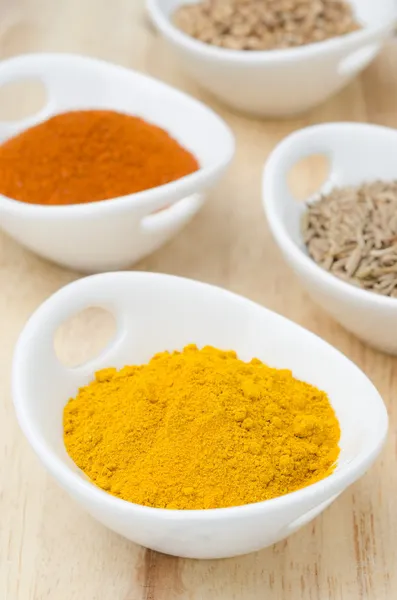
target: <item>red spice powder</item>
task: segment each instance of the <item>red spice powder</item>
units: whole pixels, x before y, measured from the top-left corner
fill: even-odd
[[[84,110],[60,114],[23,132],[0,146],[0,193],[10,198],[31,204],[52,205],[65,205],[86,203],[119,197],[156,187],[174,181],[198,170],[199,165],[195,157],[162,129],[140,118],[108,110]]]

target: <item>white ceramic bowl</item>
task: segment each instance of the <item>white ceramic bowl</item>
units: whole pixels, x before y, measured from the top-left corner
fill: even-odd
[[[26,78],[38,78],[45,84],[48,97],[46,106],[37,115],[16,123],[0,123],[0,142],[57,113],[79,109],[109,109],[137,115],[165,129],[196,156],[201,166],[199,171],[176,181],[153,189],[111,200],[80,205],[58,206],[31,205],[0,196],[0,226],[10,235],[34,252],[57,263],[79,271],[92,272],[125,268],[157,249],[183,227],[200,208],[205,199],[205,192],[219,180],[232,158],[234,151],[234,138],[229,128],[215,113],[194,99],[158,81],[122,67],[86,57],[58,54],[31,54],[0,62],[0,85]]]
[[[194,3],[199,0],[147,0],[147,9],[152,22],[174,49],[186,71],[201,85],[225,103],[238,110],[260,116],[285,116],[304,111],[320,103],[339,90],[370,62],[377,54],[393,28],[396,17],[396,8],[394,0],[351,0],[359,20],[365,26],[362,30],[342,37],[293,49],[253,52],[228,50],[205,44],[184,34],[173,25],[170,17],[179,5],[189,3]]]
[[[387,432],[387,414],[382,400],[371,382],[352,362],[319,338],[277,314],[225,290],[189,280],[160,274],[131,272],[98,275],[80,280],[62,289],[44,303],[30,319],[18,341],[13,364],[12,386],[15,406],[20,425],[33,448],[45,466],[62,487],[93,516],[109,528],[135,542],[158,551],[178,556],[198,558],[219,558],[247,553],[267,546],[287,536],[315,517],[368,469],[379,452]],[[77,389],[91,380],[95,370],[105,367],[146,362],[157,351],[179,349],[191,342],[236,350],[242,359],[248,360],[255,356],[275,367],[291,368],[296,376],[323,389],[328,393],[341,424],[341,454],[335,472],[325,480],[283,497],[255,504],[224,509],[181,511],[149,508],[126,502],[109,495],[89,482],[68,458],[63,444],[62,415],[64,405]],[[100,306],[114,313],[118,327],[116,335],[102,355],[85,365],[74,369],[67,369],[58,362],[54,352],[53,336],[58,326],[66,319],[88,306]]]
[[[330,170],[327,180],[317,194],[310,199],[314,202],[320,192],[329,192],[334,186],[356,185],[377,179],[396,180],[397,130],[372,125],[349,123],[337,123],[313,126],[294,133],[282,141],[271,154],[265,166],[263,178],[263,203],[271,231],[285,258],[315,301],[326,310],[347,329],[370,345],[386,352],[397,354],[397,338],[393,324],[397,319],[397,299],[386,297],[360,289],[343,281],[321,268],[309,257],[301,235],[301,218],[305,209],[304,204],[296,201],[288,188],[287,179],[289,171],[300,159],[315,154],[324,154],[329,158]]]

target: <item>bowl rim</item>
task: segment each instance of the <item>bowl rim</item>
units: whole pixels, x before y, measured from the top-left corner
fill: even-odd
[[[293,241],[286,228],[283,220],[276,209],[277,195],[273,189],[277,164],[288,147],[292,143],[300,136],[302,132],[317,131],[358,130],[367,131],[369,136],[376,131],[394,135],[397,143],[397,131],[389,127],[367,123],[347,122],[333,122],[314,125],[295,131],[283,139],[274,149],[263,167],[262,178],[262,204],[271,231],[279,247],[284,250],[301,269],[310,272],[313,277],[320,280],[328,287],[332,287],[341,295],[348,296],[351,300],[384,308],[397,308],[397,299],[359,288],[339,278],[321,267]],[[302,201],[303,206],[306,201]]]
[[[154,518],[180,521],[192,519],[207,520],[235,517],[241,517],[250,512],[262,514],[292,506],[299,502],[314,502],[312,508],[329,498],[340,493],[365,473],[380,452],[386,439],[388,430],[388,415],[384,401],[369,378],[346,356],[320,337],[290,320],[244,297],[214,285],[172,275],[147,272],[114,272],[90,276],[73,282],[60,289],[43,303],[31,316],[20,335],[15,348],[12,369],[12,393],[14,406],[20,427],[38,457],[59,484],[72,493],[76,493],[88,503],[94,502],[130,515],[134,514]],[[47,312],[47,307],[57,295],[64,294],[64,290],[81,285],[83,281],[107,278],[111,290],[112,279],[122,278],[128,281],[135,280],[136,284],[155,278],[173,284],[191,285],[207,289],[241,304],[249,305],[256,310],[266,311],[271,318],[284,322],[302,335],[311,337],[316,344],[326,345],[327,349],[349,363],[349,366],[366,379],[366,383],[375,395],[377,415],[376,426],[376,434],[368,447],[348,463],[325,478],[303,488],[279,497],[251,504],[222,508],[186,510],[155,508],[137,504],[117,498],[97,487],[91,482],[82,478],[53,451],[48,448],[44,439],[32,426],[22,398],[24,394],[19,373],[19,362],[23,360],[25,339],[29,339],[34,332],[36,320],[40,321]]]
[[[196,54],[207,58],[220,60],[226,63],[239,64],[262,64],[292,62],[303,60],[338,50],[341,45],[354,46],[367,41],[373,37],[381,37],[394,27],[397,16],[397,9],[394,14],[394,18],[387,19],[376,25],[364,25],[360,30],[326,40],[292,48],[252,51],[227,49],[207,44],[190,36],[178,29],[164,13],[160,6],[161,0],[146,0],[146,10],[155,25],[167,38],[171,38],[174,43]]]
[[[137,80],[157,86],[158,90],[170,93],[184,101],[189,103],[193,110],[199,109],[205,112],[220,129],[225,137],[225,150],[222,157],[212,164],[205,166],[200,165],[197,171],[165,184],[127,195],[79,204],[55,205],[31,204],[0,194],[0,211],[9,214],[43,220],[66,217],[88,218],[95,217],[112,212],[116,213],[131,209],[150,209],[152,205],[158,205],[164,198],[164,203],[175,204],[184,198],[200,192],[206,181],[213,178],[226,169],[234,157],[236,145],[236,139],[230,126],[217,112],[200,100],[170,84],[144,73],[101,59],[69,53],[44,53],[19,55],[10,58],[3,62],[11,63],[15,62],[43,60],[62,63],[66,61],[83,62],[94,67],[112,69],[120,74],[132,76]],[[44,121],[61,112],[56,111],[45,118]],[[15,125],[19,121],[10,121],[6,125]],[[173,137],[173,132],[167,129],[168,133]],[[28,130],[29,126],[22,129],[21,132]],[[5,139],[10,139],[16,136],[12,135]]]

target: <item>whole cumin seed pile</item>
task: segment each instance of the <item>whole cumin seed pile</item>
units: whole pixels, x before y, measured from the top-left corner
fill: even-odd
[[[322,196],[319,200],[308,205],[303,218],[302,227],[304,240],[310,256],[318,264],[338,277],[360,288],[388,296],[397,298],[397,181],[387,182],[377,181],[356,187],[335,188],[330,194]]]
[[[269,50],[300,46],[347,34],[360,29],[350,4],[342,0],[202,0],[201,2],[179,6],[172,17],[175,25],[186,34],[208,44],[236,50]]]

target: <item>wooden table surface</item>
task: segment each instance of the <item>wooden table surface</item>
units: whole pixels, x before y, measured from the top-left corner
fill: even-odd
[[[25,52],[68,51],[96,56],[149,73],[187,91],[213,106],[231,125],[237,137],[237,154],[233,167],[196,219],[168,245],[138,265],[138,269],[171,273],[210,282],[235,291],[281,313],[313,331],[343,351],[369,375],[385,399],[390,412],[391,428],[386,450],[371,471],[331,506],[320,518],[284,542],[252,555],[223,561],[199,561],[171,558],[143,549],[105,529],[82,511],[47,475],[20,432],[15,419],[10,392],[10,370],[14,344],[28,316],[48,295],[79,276],[39,259],[3,234],[0,238],[0,600],[304,600],[391,600],[397,597],[397,520],[395,507],[397,490],[397,412],[396,408],[397,360],[368,349],[340,327],[311,302],[284,264],[268,232],[260,201],[261,168],[270,150],[286,134],[307,124],[337,120],[367,121],[392,126],[397,126],[397,46],[392,41],[377,61],[342,93],[311,113],[297,119],[277,122],[255,120],[230,112],[184,77],[161,39],[152,30],[145,19],[142,0],[0,0],[0,59]],[[58,350],[69,360],[87,355],[109,334],[110,322],[99,312],[91,309],[59,333]],[[17,117],[39,106],[41,90],[28,84],[0,90],[0,118]],[[300,167],[294,179],[301,192],[311,188],[318,179],[318,170],[311,162]]]

